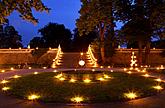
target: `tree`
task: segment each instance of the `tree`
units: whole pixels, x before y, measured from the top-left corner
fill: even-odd
[[[123,28],[124,32],[127,34],[127,38],[133,39],[133,40],[138,42],[139,50],[139,57],[138,63],[139,61],[139,67],[142,63],[142,50],[144,47],[142,46],[145,46],[145,61],[144,59],[145,64],[148,64],[149,55],[150,51],[150,46],[151,38],[153,35],[157,35],[162,34],[163,30],[164,32],[164,27],[165,15],[164,17],[165,9],[165,1],[161,0],[156,0],[158,1],[152,0],[135,0],[137,1],[132,1],[131,6],[131,8],[129,14],[124,15],[120,18],[124,21],[126,21],[126,23]]]
[[[51,23],[49,23],[49,24],[42,28],[37,31],[41,34],[41,35],[43,39],[45,42],[45,46],[48,47],[55,47],[57,48],[59,44],[60,44],[62,48],[64,51],[69,50],[71,42],[72,35],[70,30],[66,28],[65,27],[63,24]]]
[[[91,1],[85,0],[81,0],[82,4],[82,6],[80,10],[80,17],[77,21],[77,26],[79,30],[81,36],[83,33],[87,34],[92,31],[97,31],[99,33],[101,48],[100,46],[101,58],[102,62],[104,63],[106,62],[105,55],[105,38],[107,31],[108,33],[108,28],[112,29],[110,31],[112,35],[110,36],[114,35],[114,28],[115,27],[114,22],[112,9],[114,1],[112,0],[89,0]]]
[[[79,33],[77,28],[75,29],[74,30],[74,36],[73,34],[74,38],[72,42],[72,46],[74,51],[80,51],[78,52],[84,51],[82,52],[87,51],[89,44],[94,41],[94,38],[95,40],[98,36],[98,34],[94,31],[91,32],[87,35],[84,34],[83,36],[79,36]]]
[[[16,48],[23,47],[22,42],[21,44],[22,39],[20,38],[22,38],[18,33],[13,26],[10,26],[8,25],[4,27],[4,30],[2,26],[1,26],[0,41],[0,47],[3,48],[7,48],[11,47],[12,48]]]
[[[22,19],[30,21],[34,23],[36,23],[39,21],[33,16],[32,12],[32,8],[33,8],[37,11],[41,11],[39,12],[45,11],[49,12],[50,9],[45,6],[42,2],[41,0],[0,0],[0,24],[2,24],[6,22],[7,22],[7,17],[15,10],[20,13],[20,16]]]
[[[41,37],[34,37],[32,40],[31,39],[29,44],[31,48],[37,48],[35,47],[44,48],[45,46],[45,42],[43,38]]]

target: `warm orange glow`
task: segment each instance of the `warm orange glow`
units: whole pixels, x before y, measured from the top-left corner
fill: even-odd
[[[164,66],[162,65],[161,64],[160,69],[164,69]]]
[[[62,73],[57,75],[56,74],[55,78],[58,78],[62,77]]]
[[[83,54],[81,51],[80,55],[82,56]]]
[[[108,68],[111,68],[111,66],[108,66]]]
[[[10,70],[14,70],[13,66],[12,68],[11,66]]]
[[[113,72],[113,70],[109,71],[112,72]]]
[[[100,66],[100,68],[103,68],[103,66]]]
[[[91,80],[87,78],[83,80],[85,84],[86,83],[90,83],[91,81]]]
[[[40,98],[40,96],[35,94],[30,95],[28,96],[28,100],[35,100]]]
[[[96,69],[92,69],[93,73],[95,70]]]
[[[127,68],[124,68],[124,71],[127,71]]]
[[[32,67],[28,67],[28,69],[32,69]]]
[[[1,70],[2,73],[6,72],[4,71],[6,70]]]
[[[43,67],[43,69],[47,69],[47,67]]]
[[[124,93],[124,96],[129,99],[134,99],[138,97],[136,93],[132,92],[128,92],[130,93]]]
[[[159,78],[157,79],[154,80],[158,82],[159,82],[163,81]]]
[[[34,72],[34,75],[37,75],[38,73],[39,72]]]
[[[132,74],[132,72],[130,71],[126,72],[129,74]]]
[[[76,82],[76,80],[72,78],[70,80],[71,84],[72,83]]]
[[[141,76],[147,77],[151,76],[149,74],[145,74]]]
[[[105,79],[101,77],[96,80],[102,81],[105,81]]]
[[[5,84],[9,82],[10,81],[4,80],[3,81],[2,79],[1,84]]]
[[[85,65],[85,61],[84,60],[80,60],[79,63],[80,66],[84,66]]]
[[[14,75],[13,78],[18,79],[16,78],[22,77],[18,75]]]
[[[77,103],[79,103],[85,100],[83,99],[85,98],[77,96],[72,98],[71,97],[71,101]]]
[[[3,87],[2,90],[5,91],[9,90],[11,88],[9,87]]]
[[[57,72],[57,70],[55,70],[52,72]]]
[[[65,79],[66,78],[62,77],[58,79],[61,81],[64,81]]]
[[[104,74],[104,78],[109,79],[107,78],[112,78],[108,76],[109,75]]]
[[[145,73],[146,71],[146,69],[143,69],[141,72]]]
[[[153,86],[153,88],[157,90],[162,90],[163,88],[159,85]]]

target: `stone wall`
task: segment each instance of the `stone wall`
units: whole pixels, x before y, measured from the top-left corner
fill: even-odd
[[[0,49],[0,64],[26,64],[24,63],[33,64],[37,63],[40,64],[52,63],[52,60],[55,58],[57,51],[58,50],[54,49],[49,50],[38,59],[37,59],[33,56],[31,52],[34,50],[32,48],[31,50],[25,49]]]
[[[121,65],[129,65],[130,63],[132,52],[135,52],[135,54],[137,57],[138,59],[138,49],[132,49],[134,50],[130,49],[117,49],[116,53],[112,59],[114,64]],[[160,49],[151,49],[149,57],[149,64],[152,65],[161,65],[161,64],[165,65],[165,57],[163,57],[159,54],[164,50]],[[143,52],[144,54],[144,51]],[[144,59],[144,56],[143,57]]]

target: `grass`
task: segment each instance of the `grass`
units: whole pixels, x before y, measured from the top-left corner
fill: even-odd
[[[112,73],[105,72],[103,73],[107,74],[113,78],[111,79],[107,79],[107,81],[101,82],[96,80],[95,81],[93,76],[97,76],[97,72],[91,73],[87,72],[88,76],[92,76],[93,80],[90,84],[86,84],[81,80],[83,77],[84,73],[80,71],[80,74],[67,72],[65,74],[67,78],[68,78],[73,75],[78,77],[80,81],[79,81],[75,83],[71,83],[68,81],[60,81],[53,76],[55,76],[60,73],[47,72],[36,75],[28,75],[24,77],[22,77],[18,79],[11,79],[10,83],[6,85],[12,88],[7,92],[6,93],[10,95],[13,95],[20,98],[27,99],[28,95],[33,94],[38,94],[41,96],[39,100],[45,102],[58,102],[62,103],[69,102],[72,97],[79,96],[83,96],[85,100],[83,101],[86,102],[104,102],[121,101],[125,101],[130,99],[125,98],[123,94],[132,91],[137,93],[138,97],[139,98],[143,97],[150,96],[157,93],[158,92],[151,87],[157,84],[158,83],[154,81],[154,79],[149,78],[145,78],[141,76],[131,74],[131,75],[124,73],[120,73],[116,72]],[[98,74],[102,74],[99,71]]]

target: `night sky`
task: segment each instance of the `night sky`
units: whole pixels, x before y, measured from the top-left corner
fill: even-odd
[[[11,25],[13,25],[22,37],[23,42],[24,46],[28,46],[27,45],[32,38],[39,35],[37,30],[43,27],[50,22],[56,22],[54,23],[64,24],[67,29],[68,27],[71,31],[76,27],[75,25],[75,21],[79,16],[78,12],[81,6],[81,4],[79,0],[69,0],[69,3],[68,0],[42,0],[44,4],[50,8],[52,8],[51,9],[50,13],[42,12],[42,13],[34,11],[34,15],[38,20],[39,18],[39,23],[36,25],[35,25],[20,18],[18,13],[16,12],[12,13],[9,18],[10,24]]]
[[[76,27],[75,25],[75,21],[78,17],[79,19],[79,15],[78,11],[80,10],[81,4],[80,0],[42,0],[44,4],[50,8],[52,8],[51,9],[50,13],[42,12],[43,13],[33,11],[35,17],[38,19],[39,19],[39,23],[36,25],[33,24],[27,21],[23,20],[20,18],[18,13],[16,12],[12,13],[9,17],[9,21],[11,26],[12,24],[22,37],[22,41],[24,46],[26,47],[30,41],[34,36],[39,36],[38,31],[38,30],[46,25],[50,22],[58,23],[60,24],[64,24],[67,29],[68,27],[71,31]]]

